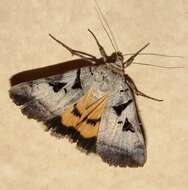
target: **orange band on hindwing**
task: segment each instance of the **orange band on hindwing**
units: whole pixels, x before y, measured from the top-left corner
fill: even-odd
[[[76,129],[84,138],[91,138],[97,136],[98,130],[100,123],[101,117],[105,107],[107,98],[106,96],[102,97],[96,101],[92,102],[92,89],[89,89],[86,94],[79,99],[74,105],[67,106],[67,107],[64,111],[61,116],[61,121],[64,127],[72,127]]]
[[[90,138],[96,136],[97,136],[98,131],[100,124],[101,117],[105,107],[106,103],[106,97],[102,97],[87,109],[88,115],[84,118],[82,122],[79,123],[76,127],[80,134],[86,138]]]
[[[90,102],[91,104],[92,89],[89,89],[85,95],[81,97],[80,98],[75,104],[67,106],[67,107],[64,111],[61,116],[62,119],[61,120],[64,126],[65,125],[67,127],[72,127],[76,126],[80,119],[82,115],[86,110],[86,109]]]

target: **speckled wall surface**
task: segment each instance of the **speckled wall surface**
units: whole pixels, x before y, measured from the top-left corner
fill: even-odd
[[[110,167],[106,164],[96,155],[86,155],[75,148],[74,144],[69,143],[67,139],[58,139],[43,131],[42,124],[26,118],[12,102],[8,95],[8,91],[10,87],[9,78],[14,74],[21,71],[50,65],[71,59],[71,55],[47,36],[51,33],[75,49],[86,51],[99,56],[95,42],[87,31],[88,28],[92,29],[109,54],[113,50],[102,28],[95,11],[93,1],[75,0],[26,0],[18,0],[10,1],[0,0],[0,103],[1,107],[0,112],[0,190],[31,190],[35,189],[46,190],[54,190],[59,189],[68,190],[85,189],[103,190],[126,189],[131,190],[144,189],[153,190],[157,189],[184,190],[188,188],[188,100],[188,73],[187,58],[172,58],[149,56],[141,56],[137,58],[137,62],[167,66],[183,66],[183,69],[163,69],[144,66],[134,65],[127,69],[127,73],[133,78],[139,89],[152,96],[164,99],[162,103],[155,102],[142,97],[137,97],[140,113],[144,122],[147,139],[148,158],[144,168],[118,168]],[[188,2],[184,0],[145,0],[141,1],[133,0],[100,0],[100,5],[116,37],[119,48],[122,52],[134,52],[148,42],[152,44],[144,51],[166,54],[187,56],[188,44]]]

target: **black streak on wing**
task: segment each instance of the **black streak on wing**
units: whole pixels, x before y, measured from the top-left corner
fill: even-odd
[[[72,112],[75,116],[80,117],[81,117],[81,113],[80,112],[76,106],[78,104],[74,104]]]
[[[115,106],[113,106],[113,108],[118,116],[120,116],[122,112],[132,101],[132,99],[131,99],[129,100],[128,101],[128,102]]]
[[[130,89],[121,89],[120,92],[126,92]]]
[[[122,121],[118,121],[118,124],[122,124],[124,122]]]
[[[56,118],[51,119],[46,122],[48,132],[50,130],[52,135],[54,135],[60,137],[68,136],[72,142],[76,142],[78,147],[82,149],[80,150],[84,150],[87,152],[85,153],[96,152],[96,137],[89,138],[85,138],[81,135],[80,134],[75,128],[71,127],[67,127],[61,123],[61,117],[59,116],[54,117]]]
[[[94,125],[94,126],[98,123],[96,122],[100,122],[101,118],[97,119],[86,119],[86,123],[89,124]]]
[[[72,87],[72,89],[78,89],[78,88],[82,89],[80,77],[80,69],[77,70],[77,75],[74,83]]]
[[[54,92],[57,92],[61,90],[67,83],[59,82],[49,82],[48,84],[53,87]]]
[[[135,130],[132,125],[129,121],[127,117],[126,119],[122,129],[124,131],[130,131],[134,133],[135,131]]]
[[[65,95],[67,93],[67,89],[65,87],[64,89]]]
[[[90,70],[91,75],[93,75],[92,69],[93,68],[89,67],[89,72]]]

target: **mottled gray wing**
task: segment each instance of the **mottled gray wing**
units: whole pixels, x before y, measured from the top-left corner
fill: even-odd
[[[82,86],[82,82],[80,78],[82,68],[70,71],[63,74],[56,75],[28,82],[24,82],[19,84],[12,87],[9,92],[10,96],[16,104],[21,106],[21,112],[31,118],[41,121],[47,126],[47,130],[50,130],[52,134],[59,137],[64,136],[68,137],[72,142],[76,142],[78,147],[87,152],[96,152],[96,138],[90,138],[86,139],[72,126],[66,126],[63,124],[61,115],[67,106],[75,103],[84,93]],[[78,113],[74,110],[73,115]]]
[[[97,139],[97,151],[104,161],[112,165],[124,167],[128,166],[133,167],[143,166],[146,160],[146,148],[142,126],[141,122],[139,118],[134,97],[131,90],[125,82],[123,77],[120,75],[118,80],[115,76],[116,81],[113,87],[113,91],[109,99],[107,107],[102,117]]]
[[[39,121],[45,122],[50,119],[60,114],[67,105],[73,102],[79,98],[83,94],[80,82],[79,74],[80,76],[80,70],[74,70],[66,73],[52,76],[32,81],[26,82],[21,83],[11,87],[9,92],[10,96],[17,105],[21,105],[21,109],[23,114],[27,115],[29,118],[33,118]]]
[[[81,80],[85,82],[83,82],[83,88],[88,89],[91,85],[96,87],[93,95],[98,99],[103,96],[108,95],[108,102],[105,110],[102,116],[98,133],[97,138],[97,153],[101,156],[103,160],[111,165],[120,166],[124,167],[127,166],[134,167],[143,166],[146,160],[146,147],[145,143],[143,130],[141,122],[137,111],[135,99],[132,91],[126,83],[123,76],[113,72],[104,65],[96,67],[88,67],[82,70],[81,71]]]

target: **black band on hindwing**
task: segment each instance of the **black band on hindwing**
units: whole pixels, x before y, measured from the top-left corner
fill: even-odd
[[[62,124],[61,118],[62,117],[58,116],[51,119],[46,122],[47,128],[47,130],[50,130],[52,134],[53,135],[61,137],[66,136],[70,138],[72,142],[76,142],[78,147],[87,152],[85,153],[96,152],[96,137],[86,138],[83,137],[76,129],[72,127],[68,127]]]

